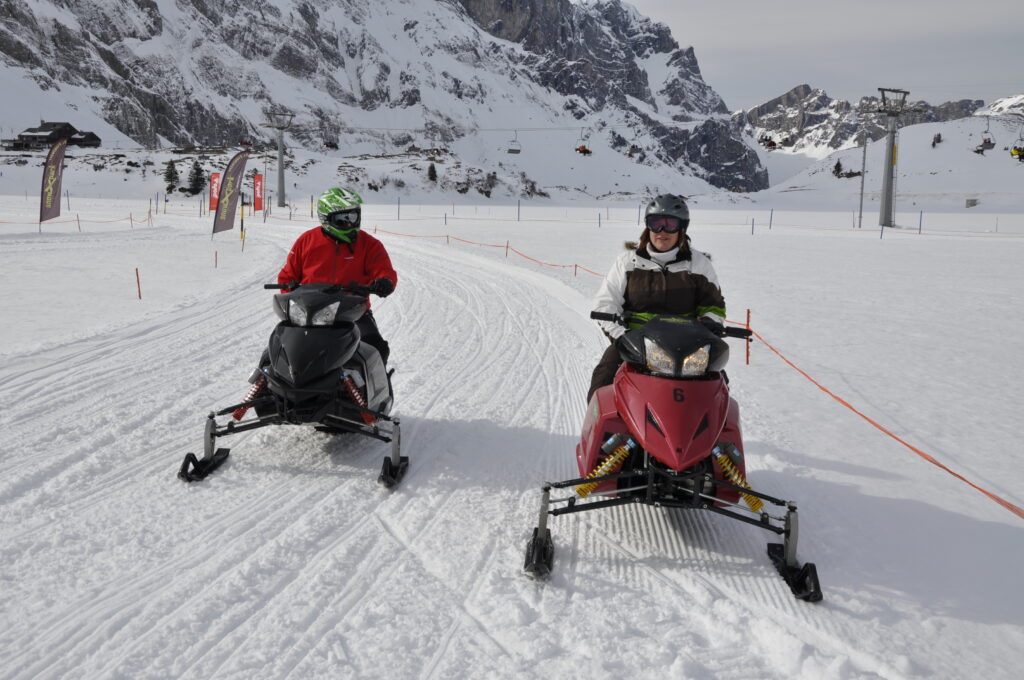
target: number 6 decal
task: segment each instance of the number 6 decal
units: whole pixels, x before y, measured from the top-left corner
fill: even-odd
[[[674,401],[678,402],[682,402],[685,400],[684,393],[682,388],[676,388],[673,393]]]

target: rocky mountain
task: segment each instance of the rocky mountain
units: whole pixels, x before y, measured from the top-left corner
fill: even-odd
[[[704,82],[692,48],[682,48],[667,29],[619,0],[383,0],[293,0],[220,2],[205,0],[0,0],[0,55],[4,80],[63,95],[68,111],[90,111],[141,146],[226,145],[242,140],[269,141],[268,112],[293,114],[287,142],[310,149],[339,148],[347,156],[400,154],[411,148],[442,148],[477,174],[494,173],[511,187],[538,173],[537,162],[506,155],[505,140],[556,135],[568,147],[585,146],[604,162],[634,164],[637,177],[691,177],[731,191],[753,191],[767,187],[767,173],[718,95]]]
[[[863,97],[855,104],[842,100],[830,98],[823,89],[814,89],[803,83],[782,95],[753,109],[735,113],[733,118],[750,136],[764,145],[774,145],[816,155],[826,155],[832,151],[859,144],[862,123],[870,140],[880,140],[885,134],[885,116],[877,114],[881,99],[874,97]],[[935,106],[922,101],[911,101],[906,104],[907,114],[901,118],[901,126],[920,123],[949,121],[973,115],[984,103],[980,100],[964,99]]]

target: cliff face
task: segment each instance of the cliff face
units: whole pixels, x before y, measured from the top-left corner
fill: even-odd
[[[755,154],[742,140],[738,128],[727,119],[728,110],[721,98],[703,81],[693,48],[680,48],[667,27],[639,15],[635,9],[616,0],[580,5],[564,0],[458,0],[471,19],[495,37],[521,45],[526,53],[520,63],[536,75],[538,83],[568,98],[574,116],[580,120],[590,115],[621,114],[633,126],[633,137],[641,131],[654,140],[643,150],[669,165],[697,174],[717,187],[750,192],[767,187],[767,174]],[[663,74],[659,80],[651,80],[653,71]],[[690,123],[682,128],[671,123]]]

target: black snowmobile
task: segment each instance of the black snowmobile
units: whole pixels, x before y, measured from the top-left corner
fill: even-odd
[[[407,469],[408,458],[400,455],[400,422],[390,415],[393,399],[390,376],[376,347],[361,341],[360,332],[355,323],[368,309],[369,290],[365,285],[293,284],[288,285],[266,284],[265,289],[291,289],[273,297],[273,308],[281,321],[274,329],[258,366],[250,378],[251,387],[244,401],[210,414],[205,425],[203,458],[188,452],[177,475],[186,482],[201,480],[221,465],[228,455],[229,449],[216,447],[217,438],[271,425],[314,425],[317,430],[330,433],[353,433],[391,443],[391,456],[385,457],[378,481],[387,487],[398,484]],[[256,418],[242,419],[251,408]],[[224,424],[218,423],[217,417],[230,416]]]

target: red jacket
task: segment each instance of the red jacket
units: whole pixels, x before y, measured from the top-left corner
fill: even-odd
[[[300,283],[325,283],[345,285],[354,282],[360,285],[367,285],[379,278],[389,278],[397,287],[397,275],[382,243],[366,232],[358,231],[354,244],[346,244],[327,236],[319,226],[305,232],[296,240],[278,277],[278,284],[286,284],[296,281]]]

